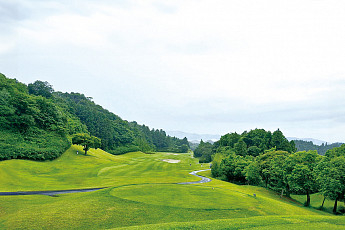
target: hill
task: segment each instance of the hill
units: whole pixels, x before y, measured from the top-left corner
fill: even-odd
[[[69,93],[55,92],[52,86],[47,82],[38,81],[26,85],[15,79],[10,79],[0,73],[0,160],[13,159],[52,160],[61,155],[71,144],[71,135],[78,133],[88,133],[101,139],[102,143],[101,148],[113,154],[121,154],[133,151],[142,151],[146,152],[155,151],[187,152],[189,148],[188,140],[167,136],[164,130],[152,129],[144,125],[140,125],[135,122],[129,122],[123,119],[93,102],[91,98],[79,93]]]
[[[294,140],[292,141],[299,140],[304,141],[311,142],[316,145],[320,145],[328,143],[327,141],[320,140],[312,138],[303,138],[291,137],[287,137],[287,138],[289,141]]]
[[[185,137],[193,143],[200,143],[200,140],[207,141],[216,141],[220,139],[221,135],[213,134],[202,134],[190,133],[179,131],[167,131],[167,132],[170,136],[174,136],[178,138],[183,138]]]
[[[208,168],[208,164],[201,165],[188,154],[167,153],[145,154],[140,152],[130,153],[118,156],[112,155],[100,150],[91,149],[88,156],[77,155],[75,151],[81,151],[81,147],[73,146],[56,160],[44,162],[38,162],[23,160],[12,160],[0,162],[0,191],[17,191],[58,189],[85,188],[106,186],[106,189],[88,193],[62,194],[54,197],[38,195],[16,196],[4,196],[0,197],[1,210],[0,215],[0,229],[107,229],[133,226],[133,229],[170,229],[174,228],[185,229],[195,228],[202,229],[231,229],[261,227],[278,228],[285,226],[297,229],[307,228],[323,229],[327,227],[345,227],[345,221],[343,217],[335,217],[316,210],[304,207],[300,203],[288,198],[282,198],[277,194],[264,188],[246,185],[241,186],[214,179],[210,183],[194,185],[179,185],[178,182],[197,181],[197,177],[187,174],[191,171]],[[162,159],[171,159],[180,160],[180,163],[173,164],[162,161]],[[202,174],[206,176],[211,176],[209,171]]]
[[[317,145],[312,142],[313,141],[298,140],[294,140],[294,141],[297,151],[303,151],[316,150],[319,154],[324,155],[327,151],[336,147],[340,147],[343,143],[331,143],[333,144],[324,143],[326,144],[322,143],[321,145]]]

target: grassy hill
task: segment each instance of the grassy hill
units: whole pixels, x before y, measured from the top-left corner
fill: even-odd
[[[241,186],[217,180],[205,184],[187,185],[175,184],[181,182],[200,180],[194,176],[187,174],[191,171],[208,168],[208,164],[201,165],[189,154],[179,154],[165,153],[147,154],[136,152],[118,156],[111,155],[101,150],[89,150],[89,156],[75,153],[83,150],[78,146],[73,146],[55,161],[43,162],[16,159],[0,162],[0,191],[20,191],[66,189],[101,187],[105,186],[109,188],[93,192],[85,193],[64,194],[53,197],[40,195],[14,196],[0,196],[0,229],[105,229],[123,227],[137,229],[236,229],[240,228],[273,229],[281,228],[300,229],[333,229],[345,227],[345,218],[335,216],[310,208],[305,208],[298,202],[291,199],[281,198],[276,194],[263,188],[251,186]],[[165,159],[173,159],[181,161],[175,164],[161,161]],[[210,174],[205,172],[201,174]]]

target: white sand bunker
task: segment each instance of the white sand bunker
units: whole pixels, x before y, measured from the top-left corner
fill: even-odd
[[[180,161],[181,160],[167,159],[163,159],[162,161],[170,163],[179,163]]]
[[[167,153],[167,155],[178,155],[180,154],[172,153]]]

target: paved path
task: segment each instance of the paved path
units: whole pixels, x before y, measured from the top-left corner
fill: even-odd
[[[212,169],[205,169],[207,170],[202,170],[194,171],[188,174],[190,174],[196,176],[202,179],[199,181],[192,182],[188,182],[178,183],[179,184],[193,184],[206,183],[211,181],[211,179],[209,178],[198,175],[196,174],[203,171],[207,171]]]
[[[54,196],[54,195],[70,193],[87,192],[95,191],[106,188],[108,187],[102,187],[100,188],[80,189],[65,190],[61,190],[41,191],[28,191],[8,192],[0,192],[0,196],[4,196],[23,195],[43,195]],[[188,182],[178,183],[179,184],[193,184],[206,183],[211,181],[211,179],[196,174],[199,173],[199,172],[211,170],[212,169],[205,169],[207,170],[202,170],[194,171],[188,174],[190,174],[198,177],[202,179],[199,181],[192,182]]]
[[[101,187],[103,188],[99,188],[81,189],[64,190],[60,190],[42,191],[28,191],[10,192],[0,192],[0,196],[4,196],[19,195],[44,195],[53,196],[59,194],[72,193],[85,192],[89,192],[98,190],[106,188],[107,187]]]

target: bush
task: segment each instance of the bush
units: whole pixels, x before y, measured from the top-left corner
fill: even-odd
[[[67,137],[60,136],[56,134],[47,133],[43,132],[34,136],[28,136],[22,137],[19,133],[15,132],[7,131],[1,131],[0,138],[0,160],[19,159],[25,159],[41,161],[48,160],[52,160],[57,158],[69,148],[71,144]]]

